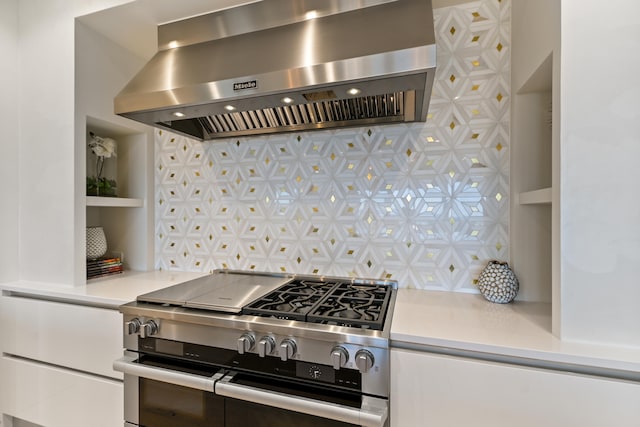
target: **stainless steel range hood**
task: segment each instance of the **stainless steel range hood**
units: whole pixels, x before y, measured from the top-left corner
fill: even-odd
[[[435,72],[436,54],[431,0],[264,0],[259,2],[158,26],[159,51],[114,99],[115,114],[202,140],[258,134],[404,122],[425,121]]]

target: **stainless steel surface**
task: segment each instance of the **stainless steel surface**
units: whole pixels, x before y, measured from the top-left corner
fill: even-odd
[[[204,140],[234,136],[394,122],[426,120],[427,112],[435,70],[436,56],[431,0],[355,1],[328,2],[317,0],[266,0],[261,2],[165,25],[159,27],[160,50],[114,99],[115,112],[129,118]],[[361,92],[352,96],[347,91],[356,86]],[[228,112],[227,105],[233,105],[236,109]],[[290,103],[283,103],[284,96],[290,98]]]
[[[163,289],[139,296],[137,300],[143,302],[149,302],[176,305],[187,307],[225,312],[239,313],[243,306],[281,286],[289,281],[289,278],[266,275],[251,275],[230,273],[212,274]]]
[[[239,354],[244,354],[249,351],[253,349],[255,341],[254,335],[250,333],[244,333],[237,341],[237,350]]]
[[[158,48],[161,50],[244,34],[304,21],[308,19],[307,11],[313,11],[313,15],[317,18],[392,2],[398,0],[343,0],[339,1],[315,0],[304,0],[304,7],[300,7],[300,2],[292,1],[276,3],[272,1],[264,1],[254,4],[235,7],[215,13],[197,16],[189,19],[173,22],[169,25],[163,25],[158,28]]]
[[[363,398],[364,405],[360,408],[354,408],[342,405],[296,396],[292,396],[282,393],[263,390],[253,387],[231,383],[234,377],[230,374],[214,384],[216,394],[231,398],[242,400],[292,411],[300,412],[343,422],[370,427],[384,427],[388,414],[388,404],[386,400],[367,397]]]
[[[139,331],[141,326],[141,322],[137,319],[132,319],[132,320],[125,323],[125,335],[130,335],[137,334]]]
[[[140,337],[143,338],[151,336],[157,333],[159,328],[157,322],[153,320],[148,320],[140,326]],[[135,323],[134,319],[130,322]]]
[[[198,375],[156,367],[147,366],[137,363],[134,357],[124,356],[113,363],[113,369],[129,376],[146,378],[162,382],[205,391],[213,392],[215,381],[223,377],[223,373],[217,373],[211,377],[205,377]]]
[[[274,351],[276,344],[275,339],[270,336],[265,336],[260,339],[258,346],[258,355],[263,358],[270,354]]]
[[[135,317],[145,320],[149,318],[162,319],[160,329],[154,337],[175,341],[186,342],[236,351],[238,338],[245,332],[250,332],[253,336],[272,335],[278,344],[294,334],[298,349],[293,360],[332,366],[331,350],[336,344],[344,347],[349,353],[349,360],[343,368],[356,369],[355,354],[362,349],[366,349],[374,355],[375,364],[367,373],[362,375],[362,391],[368,394],[384,396],[388,395],[390,377],[388,335],[381,331],[370,331],[364,330],[354,333],[353,328],[337,327],[326,328],[327,325],[303,324],[293,321],[282,321],[278,319],[269,319],[251,316],[228,316],[237,318],[228,322],[219,322],[224,315],[213,313],[209,316],[217,318],[218,322],[208,323],[207,315],[201,314],[195,317],[188,316],[184,318],[171,319],[174,310],[185,310],[180,308],[171,308],[165,313],[159,308],[155,310],[142,309],[133,302],[121,307],[125,322]],[[124,347],[130,350],[138,351],[138,336],[124,336]],[[278,345],[272,355],[266,357],[280,358],[280,346]],[[254,348],[246,353],[258,354],[258,349]]]
[[[361,373],[366,374],[373,367],[375,362],[375,358],[373,354],[369,351],[365,349],[361,349],[356,353],[355,358],[356,367],[357,366]]]
[[[127,421],[136,427],[139,425],[139,379],[137,376],[129,375],[124,375],[123,381],[124,389],[124,412],[125,426],[127,426]],[[137,353],[125,350],[124,357],[128,360],[134,360],[138,357]]]
[[[345,366],[349,359],[349,355],[347,351],[344,347],[340,346],[335,346],[331,351],[331,360],[333,368],[337,370]]]
[[[165,295],[180,295],[179,288],[173,288],[160,299],[155,292],[151,298],[143,296],[137,301],[120,306],[125,324],[148,324],[152,321],[158,325],[153,338],[200,345],[213,348],[229,350],[235,353],[260,356],[270,363],[278,363],[274,359],[338,367],[338,369],[362,370],[360,391],[366,394],[384,397],[389,397],[389,339],[391,315],[385,317],[380,329],[337,325],[246,314],[235,314],[197,309],[186,306],[173,306]],[[273,294],[280,295],[280,289],[299,289],[298,285],[312,286],[330,284],[331,289],[342,289],[346,284],[359,292],[369,286],[387,288],[389,293],[387,313],[393,313],[398,283],[391,281],[338,278],[304,275],[270,274],[221,270],[213,273],[207,280],[216,281],[216,277],[225,277],[242,275],[252,277],[259,281],[265,280],[269,283],[286,283]],[[137,334],[124,334],[124,347],[133,351],[144,351],[140,346],[141,331]],[[199,295],[193,289],[198,287],[186,282],[189,295]],[[358,362],[358,356],[364,355],[371,356]],[[327,292],[330,298],[335,293]]]
[[[280,357],[282,361],[286,361],[292,358],[296,355],[297,351],[297,345],[294,339],[289,338],[285,338],[280,344]]]

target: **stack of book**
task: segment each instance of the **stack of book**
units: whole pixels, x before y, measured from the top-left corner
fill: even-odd
[[[87,260],[87,279],[90,279],[107,276],[115,274],[119,274],[123,272],[123,267],[122,262],[120,257],[110,257],[96,260]]]

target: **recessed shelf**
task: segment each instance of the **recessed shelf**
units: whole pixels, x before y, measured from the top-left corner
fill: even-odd
[[[540,204],[552,204],[552,188],[544,188],[542,189],[519,193],[519,204],[523,205]]]
[[[88,196],[86,198],[86,206],[101,207],[124,207],[135,208],[144,206],[144,200],[137,198],[104,197]]]

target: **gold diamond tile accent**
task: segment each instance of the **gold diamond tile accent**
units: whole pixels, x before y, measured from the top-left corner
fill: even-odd
[[[451,82],[452,84],[456,79],[455,75],[451,74],[451,77],[450,75],[449,79]]]
[[[452,36],[454,35],[456,31],[455,27],[452,26],[449,31]]]
[[[473,12],[472,14],[473,18],[473,22],[478,22],[483,21],[488,19],[486,18],[481,16],[479,12]]]
[[[499,101],[497,102],[501,102],[502,98],[503,100],[503,95],[501,93],[498,93],[497,97],[496,95],[496,99]]]
[[[500,152],[501,151],[503,147],[501,143],[498,143],[496,146],[496,150]]]
[[[499,51],[497,52],[501,52],[503,48],[503,45],[501,43],[497,43],[499,44],[496,47],[496,49]]]

